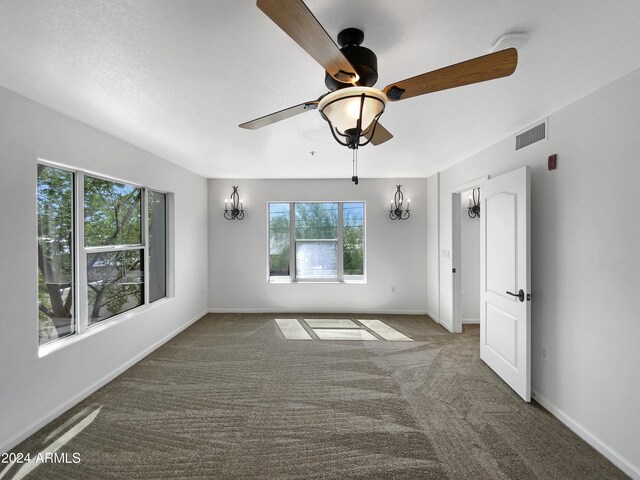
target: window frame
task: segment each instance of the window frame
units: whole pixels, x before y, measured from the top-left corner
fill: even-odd
[[[165,296],[154,300],[150,300],[151,296],[149,282],[145,282],[146,289],[145,297],[150,305],[156,302],[173,296],[173,294],[170,295],[170,274],[169,267],[171,255],[169,248],[170,227],[169,218],[169,206],[172,201],[172,194],[152,188],[144,188],[144,197],[146,212],[144,219],[146,223],[145,230],[147,236],[145,244],[148,250],[144,258],[145,276],[145,281],[150,273],[150,256],[151,252],[148,248],[150,244],[149,205],[149,192],[164,195],[164,220],[165,230],[164,247],[165,253],[164,258],[165,280]]]
[[[75,333],[41,344],[37,335],[39,357],[42,357],[66,344],[74,342],[91,332],[98,331],[121,320],[134,316],[156,305],[174,299],[173,278],[173,247],[172,236],[174,219],[173,214],[173,193],[144,186],[138,183],[39,158],[36,163],[36,171],[38,165],[59,169],[74,174],[73,194],[73,226],[74,230],[72,252],[73,271],[75,279],[73,305],[75,316]],[[85,176],[127,185],[141,190],[140,200],[141,228],[141,244],[98,246],[85,246],[85,210],[84,206],[85,194]],[[114,252],[136,250],[142,251],[143,259],[143,274],[144,282],[142,292],[144,301],[137,306],[91,324],[89,320],[88,281],[87,255],[93,253]],[[148,280],[149,264],[148,251],[149,241],[148,194],[149,190],[165,195],[165,262],[166,292],[165,296],[152,302],[149,301],[149,284]]]
[[[267,231],[266,279],[268,283],[352,283],[357,284],[367,283],[366,232],[366,202],[362,200],[305,200],[301,201],[268,201],[266,207]],[[337,239],[295,239],[295,205],[307,203],[338,203]],[[315,242],[337,242],[336,277],[298,278],[296,268],[296,243]],[[289,276],[270,276],[270,204],[289,204]],[[359,203],[363,205],[363,275],[344,275],[344,219],[343,212],[344,204]]]

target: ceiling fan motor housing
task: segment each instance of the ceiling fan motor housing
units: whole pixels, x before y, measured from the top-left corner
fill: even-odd
[[[361,30],[354,28],[347,28],[339,33],[338,38],[338,43],[341,48],[340,50],[355,69],[359,76],[359,80],[355,85],[360,86],[372,87],[376,82],[378,78],[377,63],[377,58],[373,51],[360,45],[364,38],[364,34]],[[334,91],[343,88],[353,86],[348,83],[339,82],[326,71],[325,80],[325,84],[330,91]]]

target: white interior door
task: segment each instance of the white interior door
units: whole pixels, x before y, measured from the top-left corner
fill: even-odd
[[[529,167],[527,166],[481,183],[482,200],[481,215],[481,278],[480,357],[490,367],[517,393],[526,401],[530,401],[530,339],[531,335],[530,318],[530,220]]]

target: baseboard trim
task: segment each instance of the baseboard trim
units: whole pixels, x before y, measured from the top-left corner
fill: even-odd
[[[558,419],[577,435],[586,442],[633,479],[640,480],[640,468],[634,465],[625,458],[609,447],[602,441],[576,422],[568,415],[543,396],[535,392],[532,392],[533,399]]]
[[[440,324],[440,321],[438,317],[434,314],[428,311],[426,313],[435,323]]]
[[[448,331],[448,332],[453,333],[453,326],[439,319],[438,324]]]
[[[223,309],[209,309],[207,313],[284,313],[326,313],[361,314],[374,314],[421,315],[429,315],[425,310],[360,310],[348,311],[340,309],[298,309],[294,308],[280,309]]]
[[[468,318],[466,319],[465,318],[461,319],[461,321],[462,324],[478,324],[480,323],[480,319],[478,318]]]
[[[79,403],[93,393],[105,385],[161,346],[206,315],[208,311],[203,311],[144,350],[140,353],[82,391],[69,399],[61,405],[48,413],[14,436],[0,445],[0,452],[6,452],[13,448],[55,419]]]

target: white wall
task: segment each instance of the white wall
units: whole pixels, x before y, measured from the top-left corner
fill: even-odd
[[[461,276],[461,288],[460,317],[463,323],[475,323],[479,322],[480,314],[480,218],[470,218],[468,214],[469,195],[471,191],[461,193],[461,212],[460,216],[461,222],[461,241],[460,246],[461,262],[457,273]]]
[[[640,478],[640,410],[637,405],[640,394],[640,318],[637,301],[640,284],[640,221],[637,211],[640,176],[640,137],[638,133],[640,69],[549,116],[549,140],[536,143],[519,151],[514,151],[515,139],[510,137],[440,173],[440,250],[451,248],[451,202],[448,197],[451,187],[487,175],[496,176],[524,165],[531,165],[532,213],[532,386],[536,399],[633,477]],[[440,281],[440,323],[451,327],[451,260],[440,257],[441,271],[429,270],[429,283]],[[547,156],[558,153],[558,170],[547,171]]]
[[[440,312],[439,301],[439,282],[438,278],[440,249],[439,244],[439,174],[435,174],[427,179],[427,262],[427,272],[435,272],[435,275],[431,275],[431,281],[427,280],[427,312],[432,319],[439,323]]]
[[[324,180],[209,180],[209,306],[212,311],[280,311],[425,313],[426,309],[426,179],[362,179],[357,187],[348,179]],[[366,254],[367,284],[267,283],[267,201],[315,201],[319,200],[366,201]],[[402,184],[405,197],[412,200],[411,217],[405,221],[391,221],[388,216],[389,202],[396,189],[395,184]],[[246,213],[243,221],[226,221],[222,214],[224,198],[229,196],[232,185],[238,185]],[[391,285],[396,285],[396,293],[391,293]]]
[[[5,451],[77,401],[97,386],[161,341],[203,314],[207,307],[207,227],[206,180],[170,163],[0,87],[0,205],[0,368],[0,451]],[[39,157],[175,193],[175,297],[123,321],[113,322],[41,358],[38,354],[36,188],[36,162]]]

